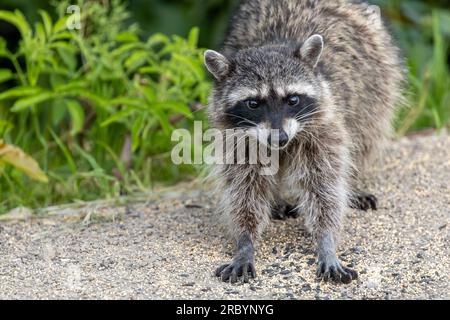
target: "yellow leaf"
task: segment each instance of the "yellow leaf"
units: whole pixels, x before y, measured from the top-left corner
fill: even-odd
[[[0,164],[5,163],[9,164],[21,171],[27,175],[31,178],[35,180],[47,183],[48,179],[44,172],[40,168],[37,162],[31,157],[25,153],[19,148],[15,146],[6,144],[0,138]]]

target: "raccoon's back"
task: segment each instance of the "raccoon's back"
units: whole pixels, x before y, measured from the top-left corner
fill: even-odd
[[[225,42],[225,50],[233,51],[270,44],[279,44],[286,42],[297,41],[302,42],[312,35],[317,33],[333,42],[336,34],[343,38],[347,35],[358,33],[373,33],[368,30],[364,30],[372,13],[367,11],[368,5],[364,3],[358,3],[346,0],[260,0],[243,0],[232,17],[230,21]]]

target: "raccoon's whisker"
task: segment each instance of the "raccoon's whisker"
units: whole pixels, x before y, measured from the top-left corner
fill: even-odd
[[[237,124],[240,125],[245,124],[246,120],[242,121]],[[243,128],[245,128],[244,126]],[[251,123],[250,122],[250,124],[251,124]]]
[[[238,118],[244,120],[243,122],[245,121],[253,125],[257,126],[258,124],[244,117],[236,115],[229,113],[225,113],[225,115],[226,115]]]
[[[316,123],[312,121],[305,121],[307,122],[302,122],[303,128],[304,129],[312,129],[316,131],[318,130],[316,129],[321,129],[320,133],[321,132],[328,133],[328,132],[332,132],[329,126],[328,126],[324,124]]]
[[[311,138],[317,141],[318,142],[322,140],[323,139],[322,135],[324,134],[329,135],[333,133],[331,131],[323,130],[317,131],[317,128],[307,128],[302,131],[308,135],[307,137]]]
[[[321,147],[323,147],[323,144],[318,137],[317,137],[312,133],[308,131],[305,131],[306,134],[316,143]]]
[[[314,116],[314,115],[322,113],[323,112],[313,112],[315,113],[310,113],[302,116],[300,117],[296,117],[295,119],[300,122],[304,120],[309,118],[310,117]]]
[[[233,139],[233,142],[237,136],[238,140],[236,141],[240,141],[242,139],[247,137],[248,135],[246,131],[248,128],[240,127],[236,127],[238,128],[234,128],[235,131],[230,134],[228,133],[230,132],[222,132],[225,137],[225,141],[227,142],[232,139]],[[238,131],[239,130],[241,131]]]
[[[315,119],[306,119],[306,120],[301,122],[302,125],[307,126],[305,125],[311,126],[314,128],[327,128],[327,130],[330,126],[326,123],[319,121],[321,120]]]
[[[316,111],[305,114],[301,116],[297,116],[295,117],[297,121],[301,121],[305,119],[314,115],[319,114],[324,112],[324,110],[316,110]]]
[[[230,133],[230,131],[224,130],[222,132],[223,136],[227,139],[229,138],[233,138],[242,135],[244,132],[244,135],[248,134],[246,132],[248,129],[248,127],[236,127],[230,130],[234,130]]]
[[[322,150],[327,149],[326,145],[321,141],[322,140],[318,138],[318,137],[311,133],[309,133],[309,135],[312,140],[312,142],[314,142],[317,146],[318,148]]]
[[[307,108],[308,108],[314,104],[315,103],[312,103],[308,105],[303,107],[302,110],[302,111]]]
[[[301,111],[300,110],[298,114],[301,114],[299,113],[304,112],[302,111],[308,108],[314,104],[312,103],[310,104],[301,108],[303,109]]]
[[[235,149],[238,147],[241,142],[247,138],[247,135],[242,135],[244,136],[239,137],[234,146]]]
[[[313,121],[304,121],[306,122],[302,122],[303,125],[303,129],[309,129],[314,132],[317,133],[333,133],[333,129],[328,125],[327,124],[317,123]]]
[[[321,148],[324,148],[324,145],[322,141],[315,135],[310,131],[308,130],[304,130],[301,132],[307,134],[309,138]]]
[[[304,132],[307,133],[312,140],[312,142],[316,144],[320,151],[321,150],[327,149],[325,145],[321,140],[311,133],[307,131]],[[330,168],[332,168],[332,166],[328,158],[326,157],[322,157],[321,160]]]
[[[295,161],[295,158],[291,153],[287,152],[282,153],[286,155],[292,160]]]

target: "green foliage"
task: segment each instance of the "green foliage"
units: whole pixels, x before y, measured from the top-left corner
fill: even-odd
[[[110,1],[110,7],[89,1],[77,1],[82,6],[82,30],[69,31],[66,27],[65,9],[69,3],[61,0],[58,6],[59,18],[55,21],[44,11],[40,12],[41,19],[32,28],[20,11],[0,11],[0,19],[12,24],[21,32],[21,40],[16,51],[9,50],[4,39],[0,38],[0,57],[8,59],[14,67],[14,73],[7,69],[0,69],[0,82],[13,81],[14,86],[0,92],[0,135],[6,142],[19,146],[37,160],[49,177],[50,183],[46,185],[32,183],[12,167],[2,167],[0,173],[0,211],[19,205],[40,206],[79,199],[86,200],[117,195],[124,192],[133,192],[151,187],[154,181],[173,181],[192,169],[172,166],[170,159],[170,133],[176,127],[190,127],[194,119],[203,117],[202,112],[194,113],[190,109],[196,104],[205,104],[210,87],[202,66],[202,51],[197,48],[199,32],[195,27],[186,39],[177,36],[169,37],[156,33],[143,42],[137,37],[135,26],[127,27],[124,22],[129,17],[121,1]]]
[[[436,128],[441,129],[450,125],[450,70],[449,66],[450,58],[450,10],[446,1],[380,0],[376,1],[384,10],[385,15],[389,18],[397,38],[400,42],[407,60],[408,74],[410,86],[409,91],[409,107],[404,109],[399,115],[397,125],[399,135],[403,135],[409,132],[429,128]]]
[[[167,34],[181,34],[188,30],[194,26],[198,26],[202,31],[200,39],[201,46],[218,47],[221,43],[231,12],[234,7],[240,0],[128,0],[130,10],[132,10],[134,20],[138,22],[143,32],[149,34],[155,32],[163,32]]]

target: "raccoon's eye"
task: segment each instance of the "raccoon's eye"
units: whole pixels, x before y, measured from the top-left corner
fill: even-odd
[[[294,107],[299,105],[301,100],[300,96],[296,95],[294,95],[289,97],[287,103],[288,101],[288,105]]]
[[[256,100],[247,100],[246,99],[245,104],[249,109],[254,109],[252,110],[259,108],[260,104],[260,102]]]

